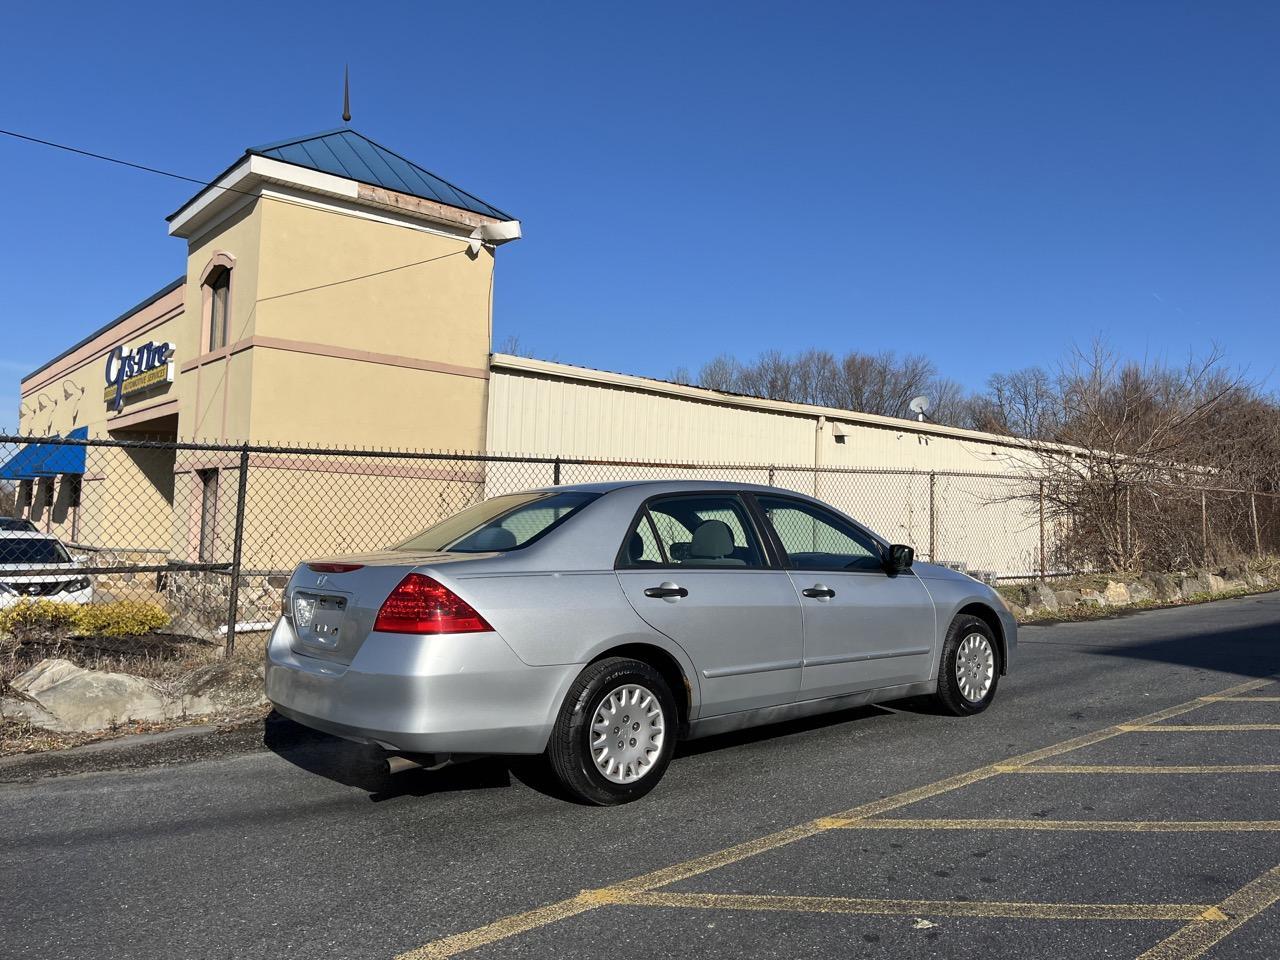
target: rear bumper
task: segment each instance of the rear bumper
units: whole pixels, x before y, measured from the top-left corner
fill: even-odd
[[[420,637],[372,633],[348,666],[294,653],[291,626],[283,619],[275,626],[267,646],[265,681],[267,697],[282,714],[305,725],[346,738],[404,752],[427,753],[534,754],[544,751],[561,702],[582,665],[532,666],[522,663],[496,633]]]

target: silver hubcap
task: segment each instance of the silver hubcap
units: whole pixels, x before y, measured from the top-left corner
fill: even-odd
[[[658,698],[648,689],[640,685],[628,684],[612,690],[596,706],[591,725],[591,754],[597,768],[604,777],[615,783],[630,783],[639,780],[650,771],[661,752],[665,736],[665,718]]]
[[[982,700],[990,690],[994,675],[994,654],[989,640],[981,634],[974,633],[965,637],[959,646],[956,659],[956,676],[960,692],[969,702],[977,702]]]

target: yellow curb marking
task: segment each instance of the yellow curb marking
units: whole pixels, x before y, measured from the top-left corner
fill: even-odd
[[[833,827],[854,830],[1000,830],[1097,832],[1280,832],[1280,821],[1130,821],[1007,819],[857,819],[841,821],[833,818]]]
[[[1167,765],[1154,765],[1150,767],[1136,767],[1132,765],[1110,764],[1065,764],[1055,765],[1046,763],[1020,767],[1001,764],[1000,773],[1138,773],[1144,776],[1149,773],[1280,773],[1280,763],[1225,763],[1213,765],[1195,765],[1191,767],[1171,767]]]
[[[1226,898],[1215,909],[1225,917],[1225,922],[1210,923],[1194,922],[1185,926],[1163,941],[1141,955],[1137,960],[1194,960],[1248,921],[1268,909],[1280,899],[1280,866],[1276,866]]]
[[[1260,723],[1246,724],[1205,724],[1201,725],[1183,724],[1144,723],[1122,725],[1119,729],[1123,732],[1215,732],[1238,731],[1249,732],[1272,731],[1280,731],[1280,724]]]
[[[1204,905],[1168,904],[1111,904],[978,901],[893,900],[814,896],[786,896],[739,894],[642,892],[618,895],[613,902],[620,906],[848,914],[894,916],[974,917],[1055,920],[1207,920],[1216,908]]]
[[[483,926],[436,940],[398,955],[397,960],[435,960],[460,954],[566,919],[611,901],[598,898],[641,893],[707,872],[829,830],[831,819],[846,821],[865,819],[1002,774],[998,765],[993,764],[883,799],[857,806],[834,816],[819,818],[768,835],[617,883],[603,891],[591,891],[522,913],[510,915]],[[1001,761],[1002,766],[1021,766],[1089,746],[1127,732],[1119,724]],[[1153,724],[1204,707],[1204,701],[1200,698],[1137,718],[1132,724]],[[1272,684],[1271,678],[1245,682],[1219,692],[1220,696],[1240,695]]]

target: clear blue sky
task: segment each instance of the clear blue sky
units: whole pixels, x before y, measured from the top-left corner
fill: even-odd
[[[1280,8],[1273,3],[657,3],[309,3],[236,7],[185,4],[18,4],[7,10],[0,45],[0,126],[199,177],[212,177],[250,145],[339,126],[342,64],[352,65],[353,127],[523,219],[526,239],[499,252],[495,339],[516,333],[528,348],[563,361],[660,376],[728,349],[746,357],[767,348],[927,352],[944,374],[978,388],[991,372],[1046,362],[1102,332],[1125,354],[1177,358],[1215,342],[1273,388],[1280,383]],[[164,219],[195,187],[0,138],[0,311],[7,337],[0,365],[0,425],[14,423],[17,378],[183,271],[183,242],[166,237]]]

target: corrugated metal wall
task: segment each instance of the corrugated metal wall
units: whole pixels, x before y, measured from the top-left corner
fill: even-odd
[[[558,376],[494,367],[489,384],[488,452],[599,458],[710,463],[743,463],[937,471],[1024,472],[1029,465],[1026,452],[997,438],[962,438],[929,431],[928,425],[875,426],[850,421],[828,420],[822,415],[754,409],[720,398],[701,399],[660,393],[661,383],[651,391],[574,376],[575,368],[556,364]],[[836,429],[844,431],[844,442],[837,442]]]

